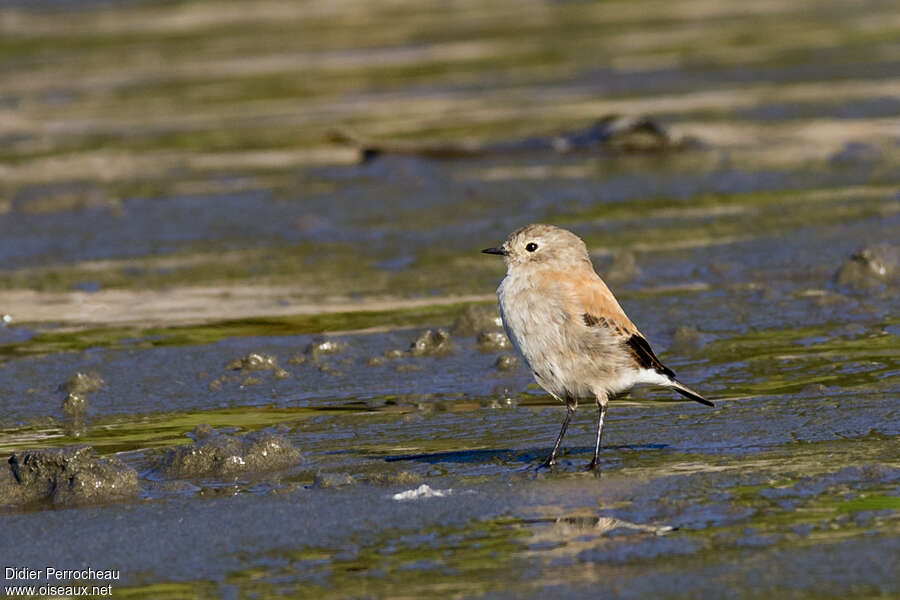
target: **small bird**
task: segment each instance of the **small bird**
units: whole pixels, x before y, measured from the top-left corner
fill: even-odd
[[[565,403],[567,412],[558,437],[545,466],[554,466],[564,436],[579,400],[594,399],[598,406],[598,420],[594,455],[588,469],[597,468],[604,420],[609,399],[643,383],[670,387],[690,399],[708,406],[715,405],[676,379],[674,372],[661,363],[642,334],[627,316],[605,283],[594,270],[585,243],[576,235],[559,227],[542,224],[532,224],[513,231],[502,245],[485,249],[483,253],[500,255],[505,258],[507,272],[498,289],[500,313],[508,337],[527,362],[538,384],[558,400]]]

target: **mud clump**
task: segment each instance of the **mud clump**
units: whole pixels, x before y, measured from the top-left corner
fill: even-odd
[[[268,354],[254,352],[231,361],[226,365],[226,369],[240,371],[244,373],[260,371],[272,371],[274,376],[279,379],[290,377],[290,373],[281,368],[276,357]]]
[[[450,333],[443,329],[438,329],[437,331],[429,330],[424,332],[412,342],[408,353],[413,356],[439,356],[449,354],[453,352],[453,347]]]
[[[683,325],[676,328],[673,334],[672,345],[671,350],[676,353],[681,354],[689,354],[698,350],[703,346],[703,342],[701,334],[696,328],[687,325]]]
[[[500,315],[496,306],[469,306],[457,317],[451,328],[454,335],[475,335],[478,350],[487,353],[499,352],[511,348],[511,343],[505,333]]]
[[[272,370],[278,367],[278,363],[277,358],[271,355],[260,353],[250,353],[242,357],[234,359],[227,364],[225,368],[229,370],[253,371],[266,370]]]
[[[199,425],[189,434],[196,442],[169,449],[156,465],[154,469],[169,477],[180,478],[220,477],[235,477],[241,474],[284,469],[294,465],[301,459],[301,453],[285,436],[271,431],[263,430],[243,435],[230,435],[216,431],[207,425]]]
[[[86,397],[82,395],[68,393],[63,400],[62,405],[63,412],[69,417],[73,419],[82,418],[86,415],[87,407]]]
[[[519,364],[519,360],[516,356],[509,354],[503,354],[496,359],[494,366],[498,371],[505,372],[518,368]]]
[[[353,485],[356,481],[354,477],[347,473],[320,473],[315,476],[312,487],[316,489],[322,489],[340,487],[349,485]]]
[[[62,403],[62,409],[65,416],[63,427],[65,434],[74,437],[78,437],[87,431],[87,412],[88,408],[86,396],[74,394],[67,394]]]
[[[883,157],[882,151],[876,146],[870,144],[859,142],[847,142],[841,149],[833,154],[829,160],[832,166],[844,166],[862,164],[873,164],[881,161]]]
[[[326,363],[324,359],[326,356],[339,354],[345,351],[348,347],[348,343],[326,338],[318,338],[305,348],[303,353],[294,354],[288,361],[291,364],[301,364],[310,363],[316,366],[320,372],[334,376],[338,376],[342,375],[341,371]]]
[[[822,396],[828,392],[827,386],[821,383],[809,383],[801,390],[801,394],[808,396]]]
[[[344,352],[349,347],[347,343],[325,338],[326,339],[318,339],[312,342],[305,350],[305,354],[315,361],[321,357],[327,355],[332,355]]]
[[[322,373],[334,376],[340,376],[344,374],[337,369],[330,365],[326,364],[321,364],[316,368]]]
[[[468,306],[455,320],[451,327],[452,334],[458,336],[473,335],[487,331],[503,331],[502,321],[496,306]]]
[[[303,364],[309,362],[319,364],[324,356],[338,354],[344,352],[348,347],[348,343],[326,338],[318,338],[306,347],[303,353],[294,354],[288,361],[291,364]]]
[[[133,498],[139,493],[138,473],[115,457],[98,457],[91,446],[71,446],[69,447],[27,451],[13,454],[8,461],[9,469],[0,469],[0,505],[10,506],[44,503],[60,506],[93,505]]]
[[[488,353],[493,352],[497,352],[511,348],[511,343],[503,331],[483,331],[477,335],[476,341],[479,351]]]
[[[856,252],[840,266],[834,276],[834,280],[837,285],[858,290],[868,290],[879,287],[897,284],[900,277],[900,246],[883,243],[864,248]]]
[[[634,254],[625,250],[620,252],[615,252],[610,263],[605,270],[604,274],[604,278],[607,282],[615,284],[622,284],[630,282],[637,278],[641,272]]]
[[[65,393],[62,403],[62,409],[67,418],[66,433],[70,435],[80,435],[86,429],[88,401],[89,394],[99,390],[104,384],[103,379],[96,373],[86,373],[78,372],[58,387],[58,391]]]
[[[227,382],[239,382],[242,387],[262,384],[263,380],[259,376],[260,372],[270,371],[275,379],[285,379],[291,376],[290,372],[280,367],[278,360],[275,356],[257,352],[252,352],[228,362],[225,366],[226,370],[237,371],[239,375],[233,376],[225,375],[213,380],[208,386],[210,391],[217,391]]]
[[[64,391],[70,394],[86,394],[94,392],[101,388],[104,383],[103,379],[97,373],[86,373],[78,372],[64,383],[59,386],[59,391]]]
[[[411,485],[423,483],[423,479],[420,475],[407,471],[401,471],[399,472],[383,472],[374,474],[366,478],[366,482],[371,484],[387,486],[398,485]]]

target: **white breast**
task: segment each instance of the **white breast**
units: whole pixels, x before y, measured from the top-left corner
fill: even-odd
[[[567,356],[572,354],[565,336],[565,323],[568,317],[561,302],[538,292],[527,278],[506,275],[498,290],[499,304],[504,327],[510,340],[524,358],[539,384],[559,400],[564,400],[567,393],[589,395],[589,391],[576,389],[582,387],[568,376],[571,370]]]

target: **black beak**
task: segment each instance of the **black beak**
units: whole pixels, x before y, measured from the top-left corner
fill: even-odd
[[[482,253],[499,255],[506,256],[510,253],[501,246],[497,247],[489,248],[482,250]]]

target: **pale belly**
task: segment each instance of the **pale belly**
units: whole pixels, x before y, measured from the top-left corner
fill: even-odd
[[[602,339],[596,336],[590,340],[586,339],[588,333],[579,327],[566,312],[563,306],[543,296],[531,287],[508,286],[509,281],[505,279],[498,292],[501,316],[508,336],[525,360],[539,385],[560,401],[594,398],[597,390],[606,390],[606,383],[613,383],[611,369],[612,365]]]

